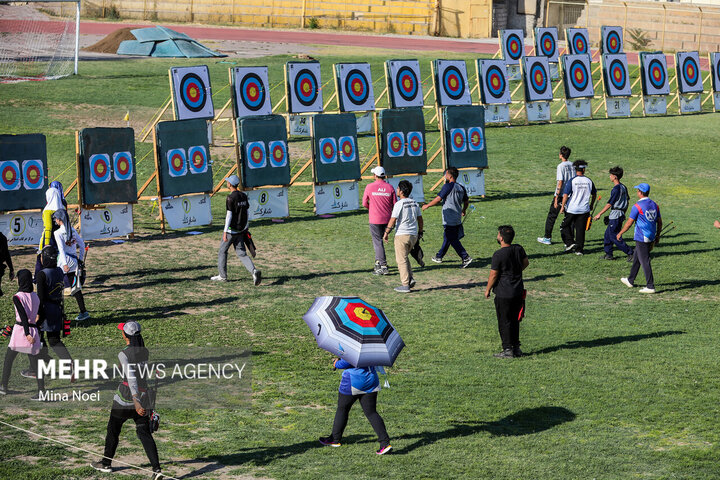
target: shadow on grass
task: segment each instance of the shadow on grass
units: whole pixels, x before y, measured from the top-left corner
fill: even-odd
[[[620,336],[599,338],[594,340],[576,341],[571,341],[561,345],[554,346],[531,352],[526,352],[524,356],[537,355],[551,353],[561,350],[598,347],[620,344],[621,343],[639,341],[652,338],[658,338],[673,335],[685,334],[685,331],[663,331],[654,333]]]
[[[103,288],[98,285],[97,289],[93,289],[89,291],[90,294],[111,293],[120,290],[140,290],[147,287],[162,285],[166,287],[173,284],[188,282],[195,282],[206,281],[210,283],[210,273],[206,273],[201,275],[193,277],[165,278],[156,278],[138,282],[115,283]],[[194,269],[195,270],[209,269],[212,267],[206,266],[201,266]]]
[[[567,422],[573,421],[576,417],[575,413],[563,407],[545,406],[536,408],[524,409],[496,421],[490,422],[455,422],[451,428],[437,432],[427,432],[403,435],[397,438],[398,440],[417,439],[414,443],[394,451],[393,454],[407,454],[418,448],[433,444],[439,440],[470,436],[482,432],[486,432],[498,437],[530,435],[547,430]]]
[[[132,309],[114,309],[103,311],[104,315],[102,315],[98,312],[93,312],[94,317],[89,321],[75,324],[74,328],[96,325],[102,325],[108,323],[116,323],[120,320],[124,322],[135,321],[139,321],[162,318],[166,319],[175,318],[178,314],[187,315],[191,314],[184,311],[193,308],[208,309],[209,305],[214,306],[230,303],[240,300],[238,296],[230,296],[228,297],[213,299],[209,302],[208,300],[190,301],[174,304],[170,304]]]
[[[711,286],[720,285],[720,280],[716,279],[712,280],[692,280],[676,282],[668,283],[663,283],[663,291],[673,291],[699,288],[707,286]]]

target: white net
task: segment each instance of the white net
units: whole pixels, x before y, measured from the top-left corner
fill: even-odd
[[[0,82],[53,79],[69,75],[74,72],[76,37],[76,2],[34,3],[0,3]]]

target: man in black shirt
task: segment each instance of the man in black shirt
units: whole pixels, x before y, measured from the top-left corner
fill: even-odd
[[[14,278],[14,270],[11,258],[9,251],[7,239],[4,234],[0,233],[0,284],[6,268],[6,265],[9,272],[9,279],[12,281]],[[0,296],[4,295],[0,287]]]
[[[515,234],[512,226],[505,225],[498,228],[497,241],[502,247],[493,254],[491,265],[491,269],[485,293],[486,298],[490,298],[491,291],[495,291],[495,305],[499,331],[502,343],[502,352],[495,354],[496,358],[513,358],[522,356],[519,339],[519,323],[524,306],[524,300],[525,292],[522,277],[522,272],[529,264],[528,258],[522,246],[512,244]]]

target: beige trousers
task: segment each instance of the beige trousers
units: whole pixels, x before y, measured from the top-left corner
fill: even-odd
[[[417,236],[405,235],[395,235],[394,242],[396,261],[399,270],[402,286],[409,286],[410,280],[412,277],[412,270],[408,256],[417,241]]]

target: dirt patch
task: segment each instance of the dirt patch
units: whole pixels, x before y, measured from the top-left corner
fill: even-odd
[[[113,32],[94,44],[82,49],[86,51],[98,53],[109,53],[114,54],[116,53],[121,42],[127,40],[136,40],[135,36],[131,33],[132,28],[127,27],[125,28],[121,28]]]

